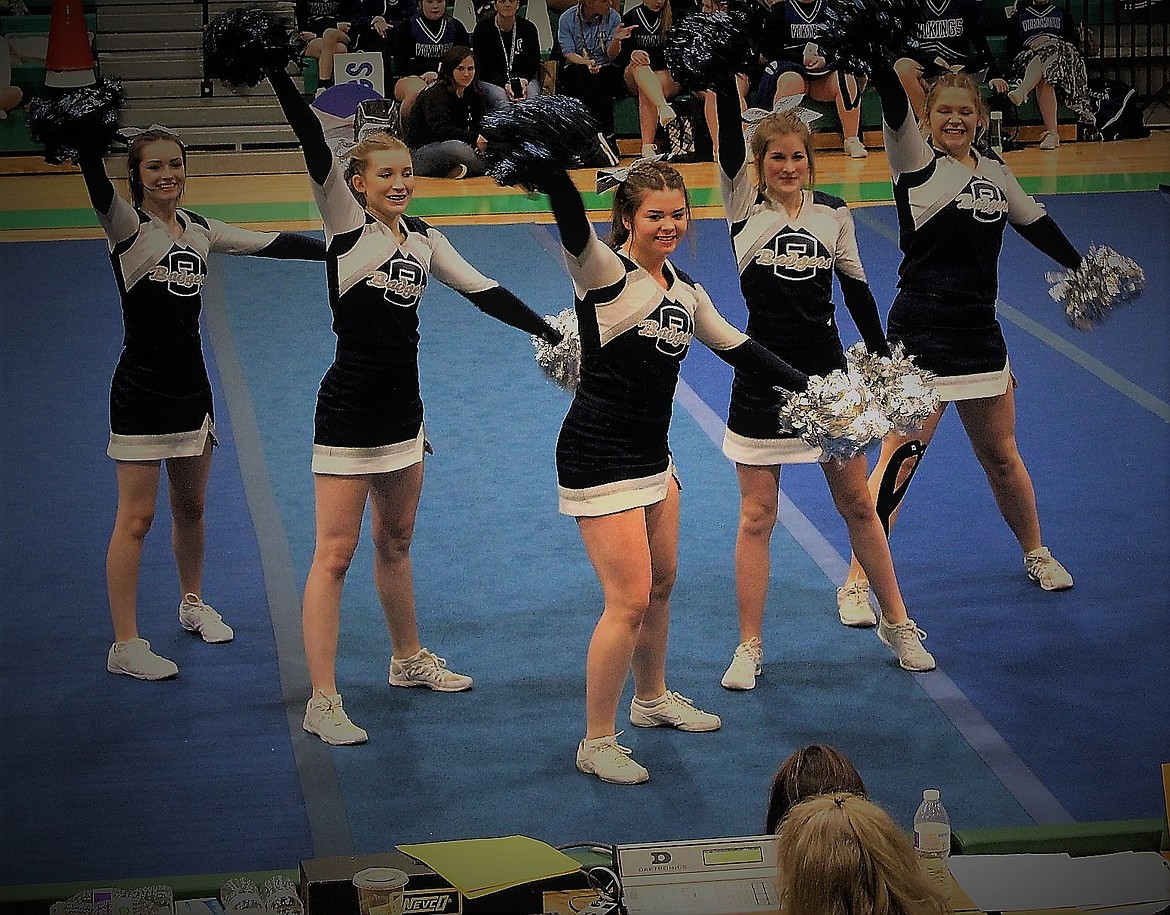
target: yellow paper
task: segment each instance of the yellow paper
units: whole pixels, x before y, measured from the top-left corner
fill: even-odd
[[[576,860],[541,841],[524,836],[460,840],[397,846],[398,850],[417,859],[444,878],[468,899],[474,899],[495,892],[546,878],[564,875],[580,869],[580,864]]]

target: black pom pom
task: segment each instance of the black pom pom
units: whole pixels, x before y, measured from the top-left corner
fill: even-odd
[[[271,12],[255,7],[232,9],[215,16],[205,28],[203,40],[204,65],[206,74],[231,86],[255,86],[265,78],[266,72],[275,69],[283,69],[293,58],[293,45],[291,33],[285,22]]]
[[[28,105],[28,122],[32,138],[45,147],[45,161],[57,165],[70,160],[76,161],[82,154],[103,156],[113,145],[124,100],[124,93],[120,82],[100,78],[95,84],[76,88],[47,97],[34,98]]]
[[[550,171],[567,169],[598,161],[600,142],[596,120],[580,100],[565,95],[544,95],[490,111],[483,116],[479,130],[488,142],[483,154],[489,175],[502,185],[518,185],[532,191],[540,190],[543,179]]]
[[[870,75],[874,68],[883,66],[917,47],[916,34],[923,17],[923,0],[825,0],[824,17],[828,26],[818,39],[821,49],[837,69],[857,75]]]
[[[695,91],[713,88],[738,72],[749,72],[745,52],[750,46],[747,30],[747,17],[739,12],[696,13],[673,25],[667,35],[664,48],[665,61],[669,70],[684,91]]]

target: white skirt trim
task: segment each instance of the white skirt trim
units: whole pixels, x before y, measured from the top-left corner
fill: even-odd
[[[939,393],[941,401],[946,402],[995,397],[1006,392],[1011,383],[1010,362],[1006,362],[1002,369],[991,372],[950,376],[936,376],[931,386]]]
[[[425,425],[420,425],[419,432],[414,439],[387,445],[363,448],[337,447],[314,444],[311,470],[316,474],[349,476],[391,472],[407,468],[422,461],[425,447]]]
[[[657,504],[666,498],[671,478],[677,476],[672,460],[665,472],[641,478],[622,480],[583,489],[574,489],[558,486],[559,510],[562,514],[574,517],[592,517],[613,514],[631,509]]]
[[[115,460],[131,462],[164,460],[172,458],[193,457],[203,454],[209,437],[213,446],[219,443],[214,434],[214,424],[209,414],[199,429],[193,431],[152,435],[122,435],[111,431],[106,455]]]
[[[726,428],[722,446],[723,454],[731,460],[739,464],[754,466],[772,466],[785,464],[819,463],[824,455],[822,451],[809,445],[798,437],[762,439],[742,436]]]

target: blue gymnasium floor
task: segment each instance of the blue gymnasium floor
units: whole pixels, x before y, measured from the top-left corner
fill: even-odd
[[[176,681],[144,684],[104,672],[109,626],[102,569],[115,500],[113,469],[105,455],[107,382],[121,342],[116,295],[102,241],[3,245],[3,584],[0,613],[3,754],[0,766],[0,876],[4,885],[287,868],[312,855],[386,850],[400,842],[525,833],[556,844],[756,833],[771,772],[795,746],[831,741],[856,761],[874,797],[907,826],[923,785],[940,787],[956,828],[1156,817],[1162,812],[1158,767],[1170,755],[1170,723],[1158,695],[1170,646],[1165,580],[1170,529],[1170,316],[1167,311],[1169,207],[1157,193],[1055,197],[1045,202],[1079,248],[1105,240],[1138,259],[1148,272],[1148,295],[1090,335],[1071,330],[1046,294],[1047,261],[1012,235],[1003,256],[1002,317],[1018,380],[1019,438],[1038,490],[1047,541],[1078,578],[1073,592],[1046,595],[1029,583],[956,418],[949,414],[916,480],[893,538],[900,579],[941,669],[919,677],[902,672],[872,632],[847,631],[836,622],[833,589],[844,573],[845,533],[815,466],[785,470],[783,526],[775,533],[765,675],[754,693],[730,694],[717,684],[736,641],[732,557],[738,498],[733,469],[717,448],[730,373],[698,344],[686,360],[672,440],[685,488],[670,660],[671,686],[724,716],[722,732],[696,735],[627,729],[622,739],[653,772],[649,785],[623,790],[577,774],[571,759],[582,725],[584,651],[601,599],[572,522],[556,513],[552,446],[569,397],[542,380],[524,336],[488,320],[438,283],[423,302],[423,385],[432,444],[413,555],[424,642],[477,680],[473,692],[448,696],[386,686],[387,642],[364,541],[345,588],[339,678],[349,711],[372,735],[366,746],[332,750],[299,730],[307,688],[299,630],[299,596],[312,552],[311,420],[315,388],[332,352],[320,266],[222,257],[206,290],[207,353],[217,391],[218,450],[210,489],[206,594],[237,630],[235,643],[211,647],[179,629],[165,498],[146,546],[140,601],[141,632],[182,668]],[[554,235],[544,226],[445,228],[466,257],[543,312],[557,312],[570,301]],[[744,320],[722,222],[698,221],[675,261],[701,278],[732,321]],[[897,261],[893,208],[856,210],[860,246],[879,302],[889,304]]]

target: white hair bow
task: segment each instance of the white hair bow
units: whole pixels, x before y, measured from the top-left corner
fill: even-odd
[[[642,164],[658,161],[666,158],[662,153],[652,156],[638,158],[628,166],[598,170],[596,174],[596,193],[600,194],[615,188],[626,181],[629,177],[632,169]]]
[[[752,134],[759,123],[773,114],[791,111],[795,113],[798,118],[807,125],[820,118],[822,113],[801,106],[804,94],[783,97],[778,100],[771,111],[755,107],[749,108],[742,113],[741,118],[745,125],[745,142],[750,143]]]
[[[137,137],[148,132],[154,132],[164,134],[178,142],[180,146],[186,148],[179,134],[173,129],[156,123],[143,128],[127,127],[120,128],[116,133],[116,137],[123,142],[128,144]]]

